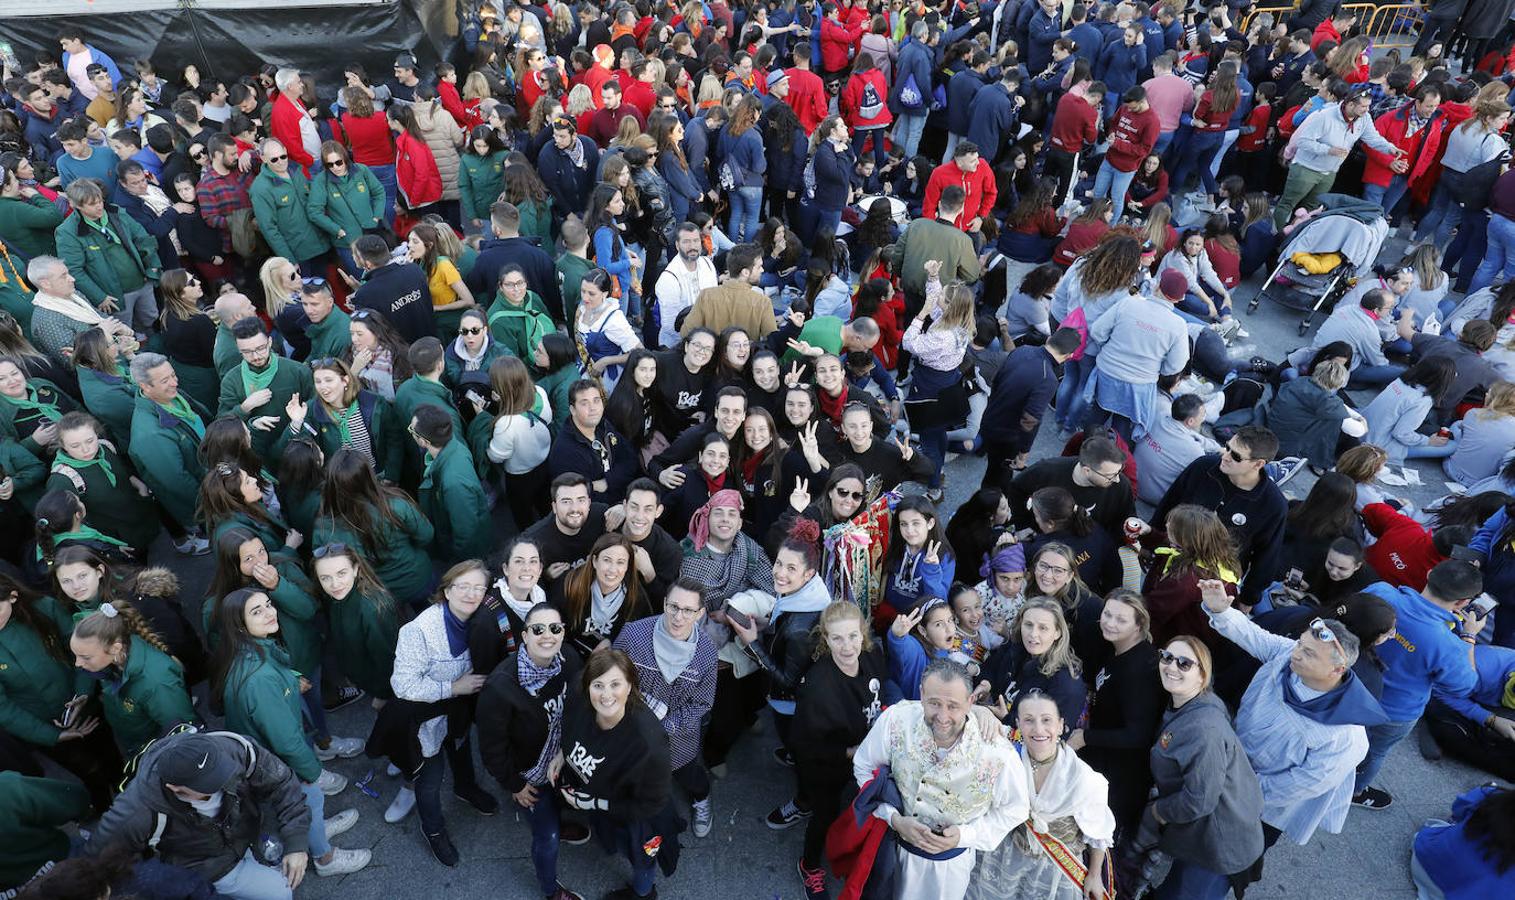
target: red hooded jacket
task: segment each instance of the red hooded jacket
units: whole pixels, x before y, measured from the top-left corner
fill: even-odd
[[[861,29],[848,29],[845,24],[828,18],[823,20],[821,28],[821,58],[823,71],[838,72],[846,69],[849,63],[851,47],[861,38]]]
[[[936,219],[938,202],[942,192],[946,187],[955,184],[963,187],[967,195],[963,210],[953,223],[963,230],[974,217],[988,218],[992,210],[997,197],[997,188],[991,167],[981,158],[976,168],[970,172],[960,169],[955,161],[950,161],[939,166],[933,171],[927,183],[922,214],[925,218]]]
[[[839,108],[848,126],[853,129],[883,127],[892,123],[893,118],[887,104],[889,89],[881,71],[874,67],[865,72],[857,72],[850,77],[839,97]],[[871,102],[865,105],[865,98],[868,87],[872,88]],[[871,106],[872,116],[865,113],[864,106]]]
[[[1380,135],[1405,152],[1410,167],[1406,173],[1409,182],[1413,187],[1432,168],[1436,160],[1436,149],[1441,146],[1447,118],[1439,108],[1433,112],[1428,122],[1413,135],[1406,135],[1415,101],[1409,101],[1399,108],[1380,115],[1374,124]],[[1366,160],[1363,177],[1365,184],[1388,186],[1395,174],[1390,167],[1395,158],[1363,144]]]

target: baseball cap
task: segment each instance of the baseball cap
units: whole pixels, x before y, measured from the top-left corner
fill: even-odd
[[[186,734],[174,740],[162,752],[157,764],[158,774],[164,783],[180,786],[199,793],[208,795],[223,789],[239,769],[238,761],[222,750],[217,741],[204,734]]]
[[[417,65],[417,61],[414,55],[409,52],[402,52],[396,56],[394,63],[394,67],[405,69],[414,70]]]
[[[1159,281],[1159,289],[1163,296],[1171,301],[1176,302],[1183,299],[1188,290],[1188,282],[1184,274],[1174,269],[1167,269],[1161,275]]]

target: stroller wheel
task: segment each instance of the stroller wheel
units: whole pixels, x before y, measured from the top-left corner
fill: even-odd
[[[1260,302],[1260,295],[1259,297],[1255,297],[1247,304],[1247,312],[1250,314],[1256,312]]]
[[[1311,325],[1311,321],[1310,317],[1306,317],[1298,326],[1297,331],[1300,336],[1304,336],[1308,331]]]

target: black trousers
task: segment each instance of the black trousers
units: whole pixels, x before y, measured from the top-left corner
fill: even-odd
[[[830,826],[849,804],[858,790],[849,766],[818,762],[804,757],[796,757],[796,771],[800,794],[813,814],[806,821],[801,861],[808,868],[819,868],[825,862],[824,855],[825,839]]]
[[[1424,714],[1424,723],[1445,753],[1507,781],[1515,780],[1515,745],[1486,728],[1471,722],[1441,701],[1432,698]],[[1515,718],[1515,711],[1500,709],[1493,713],[1505,718]]]
[[[1060,205],[1062,198],[1066,195],[1071,179],[1076,180],[1075,167],[1075,154],[1067,152],[1056,147],[1048,145],[1043,165],[1042,177],[1055,178],[1058,186],[1054,202]]]
[[[692,803],[707,799],[711,792],[711,782],[709,773],[702,761],[698,758],[671,772],[672,780],[685,791]]]
[[[729,666],[722,665],[718,672],[717,688],[703,747],[703,755],[706,765],[712,767],[724,764],[731,750],[744,732],[753,725],[766,700],[766,679],[759,671],[737,679]]]

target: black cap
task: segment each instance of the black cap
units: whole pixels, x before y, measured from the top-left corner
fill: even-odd
[[[217,741],[204,734],[187,734],[172,741],[162,752],[157,763],[157,771],[163,783],[183,787],[198,793],[209,795],[223,789],[239,770],[239,762],[222,750]]]
[[[414,55],[407,51],[397,55],[394,62],[394,67],[412,70],[416,70],[417,61]]]

